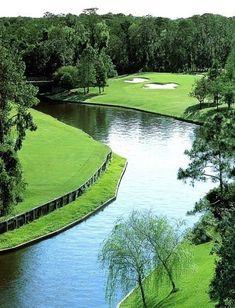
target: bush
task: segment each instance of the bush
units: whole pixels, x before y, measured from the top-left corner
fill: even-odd
[[[74,66],[62,66],[64,67],[60,67],[54,74],[54,80],[57,86],[61,87],[65,89],[71,89],[76,87],[78,83],[78,69]]]
[[[201,218],[194,226],[190,234],[190,240],[191,240],[193,244],[197,245],[209,242],[210,241],[213,239],[213,231],[215,226],[215,222],[211,214],[207,213],[201,217]]]

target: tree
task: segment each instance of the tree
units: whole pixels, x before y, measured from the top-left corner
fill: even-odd
[[[186,170],[180,169],[177,178],[185,180],[190,177],[193,184],[195,180],[200,180],[204,181],[209,177],[215,182],[219,182],[219,188],[215,188],[209,191],[203,199],[196,203],[193,213],[204,211],[204,218],[208,224],[208,215],[212,216],[216,234],[216,243],[213,250],[218,255],[214,277],[211,283],[209,294],[211,298],[218,301],[215,307],[224,308],[231,308],[235,306],[235,290],[234,286],[235,276],[235,234],[234,230],[235,222],[235,185],[231,180],[235,175],[235,116],[234,112],[228,112],[225,116],[221,114],[217,114],[207,120],[202,128],[198,131],[191,151],[185,151],[191,160],[189,166]],[[199,232],[205,234],[205,229]]]
[[[94,86],[95,86],[96,82],[96,75],[95,64],[96,52],[92,47],[88,45],[84,50],[81,56],[78,66],[78,79],[79,87],[82,87],[84,90],[84,95],[89,93],[89,87]]]
[[[223,95],[225,103],[227,103],[228,107],[228,109],[230,109],[232,104],[235,102],[235,47],[234,47],[231,52],[227,60],[225,67],[225,71],[223,75],[223,82],[224,80],[223,89]]]
[[[147,308],[146,298],[144,290],[143,281],[150,269],[150,260],[151,262],[150,254],[144,247],[138,235],[132,227],[132,219],[135,214],[131,214],[126,220],[120,219],[110,234],[108,238],[104,243],[99,258],[103,266],[108,267],[108,278],[106,290],[106,295],[111,302],[116,289],[120,284],[124,291],[126,292],[137,284],[139,286],[144,307]]]
[[[182,242],[184,233],[182,228],[183,224],[179,222],[173,226],[169,222],[167,218],[154,216],[151,211],[145,212],[133,211],[126,220],[121,219],[113,229],[109,237],[104,243],[102,250],[99,257],[102,264],[108,268],[107,294],[110,299],[120,283],[124,290],[127,291],[136,284],[139,286],[144,307],[147,307],[146,298],[144,290],[143,280],[150,271],[157,268],[158,269],[156,277],[159,282],[165,275],[170,281],[172,288],[171,292],[177,292],[175,281],[176,272],[180,273],[183,263],[185,267],[186,256],[188,255],[186,247]]]
[[[217,78],[213,80],[209,80],[209,84],[208,88],[209,96],[210,94],[213,98],[214,105],[216,106],[217,112],[219,107],[219,102],[222,97],[223,89],[223,83],[220,77],[217,77]]]
[[[63,66],[65,67],[60,67],[54,74],[54,80],[57,84],[63,88],[67,89],[71,89],[76,87],[78,83],[78,71],[77,67],[73,66]]]
[[[190,94],[191,96],[196,98],[197,99],[198,99],[200,105],[200,109],[202,109],[202,104],[203,104],[205,99],[208,94],[208,82],[206,77],[204,75],[202,78],[196,81],[193,87],[193,89],[191,93]]]
[[[212,96],[213,97],[213,101],[218,111],[219,101],[222,98],[223,84],[221,77],[222,70],[221,69],[220,64],[217,60],[213,62],[212,67],[209,69],[208,74],[208,94]]]
[[[38,90],[31,85],[26,83],[26,80],[24,76],[24,70],[25,68],[20,59],[17,55],[13,55],[10,51],[3,47],[0,47],[0,180],[0,207],[4,208],[1,213],[5,214],[9,211],[11,205],[21,200],[21,196],[24,186],[23,178],[20,163],[17,156],[17,152],[21,149],[23,141],[26,135],[26,130],[35,130],[36,128],[29,110],[30,107],[37,103],[36,95]]]
[[[99,55],[96,60],[95,64],[96,78],[96,84],[99,89],[99,93],[101,93],[101,87],[103,90],[104,92],[104,87],[106,86],[107,82],[107,74],[105,65],[103,61],[103,59],[101,55]]]
[[[171,292],[173,293],[177,291],[175,280],[175,275],[177,271],[179,272],[182,265],[186,260],[187,251],[186,250],[182,243],[184,233],[183,228],[183,221],[178,221],[174,226],[170,224],[166,217],[160,217],[153,215],[151,211],[143,213],[137,212],[133,212],[131,219],[131,228],[133,229],[140,239],[140,241],[147,251],[149,251],[152,258],[153,266],[159,268],[163,268],[163,269],[171,284],[172,288]]]
[[[228,81],[224,83],[222,93],[223,93],[224,101],[228,106],[228,109],[231,109],[232,104],[234,104],[235,100],[235,86],[233,82],[229,81]]]
[[[229,80],[232,81],[234,81],[235,79],[235,46],[234,46],[231,51],[229,55],[225,66],[226,74],[227,75]]]
[[[218,300],[216,307],[221,308],[230,308],[235,307],[235,244],[235,204],[233,204],[233,210],[229,213],[224,216],[222,224],[224,225],[224,230],[222,234],[222,240],[221,245],[218,250],[217,254],[219,258],[216,264],[215,274],[210,287],[210,297],[215,300]]]
[[[228,187],[228,180],[232,177],[235,164],[234,146],[235,142],[235,136],[234,132],[235,130],[234,113],[232,113],[226,117],[221,114],[217,114],[207,119],[203,126],[196,131],[196,136],[191,150],[186,150],[185,154],[189,157],[191,161],[186,169],[180,168],[178,172],[178,179],[185,180],[190,179],[193,186],[195,181],[206,181],[209,177],[214,182],[219,182],[221,198]]]

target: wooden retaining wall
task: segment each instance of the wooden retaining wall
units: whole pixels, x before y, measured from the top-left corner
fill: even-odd
[[[7,220],[0,222],[0,234],[16,229],[41,217],[46,215],[61,207],[62,207],[74,201],[86,191],[98,178],[106,169],[111,160],[112,156],[112,152],[110,152],[101,166],[86,182],[76,189],[66,194],[46,203],[36,207],[24,213],[14,216]]]

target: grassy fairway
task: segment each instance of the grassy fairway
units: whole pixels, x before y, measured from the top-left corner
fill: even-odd
[[[214,303],[210,301],[208,294],[208,289],[210,281],[213,275],[214,265],[214,257],[209,254],[212,246],[211,244],[202,244],[204,245],[192,246],[192,252],[193,256],[190,264],[185,271],[176,281],[179,291],[173,294],[169,295],[171,288],[164,280],[160,283],[160,288],[156,289],[156,283],[157,279],[154,275],[154,273],[148,277],[145,282],[145,286],[149,308],[157,307],[166,308],[170,307],[179,308],[196,308],[200,305],[200,308],[207,308],[214,307]],[[136,290],[122,303],[121,308],[141,308],[142,304],[140,298],[139,290]]]
[[[74,90],[50,96],[50,99],[62,101],[79,102],[83,101],[91,103],[106,104],[110,105],[127,107],[161,114],[174,117],[181,119],[193,121],[203,121],[207,116],[207,115],[215,112],[215,108],[209,104],[203,106],[207,107],[199,111],[199,105],[196,99],[189,96],[194,82],[201,76],[182,74],[160,73],[143,73],[139,74],[129,75],[110,79],[104,93],[99,96],[97,88],[91,88],[91,94],[84,96],[81,91]],[[144,89],[144,83],[175,83],[179,86],[175,89]],[[125,80],[131,80],[135,77],[149,78],[145,82],[139,83],[126,83]],[[222,110],[227,108],[224,104],[219,107]]]
[[[126,80],[131,80],[134,75],[112,79],[109,82],[109,86],[105,90],[105,94],[88,99],[89,102],[110,103],[117,105],[124,105],[122,106],[137,108],[143,110],[175,116],[181,117],[186,109],[190,106],[195,104],[195,100],[188,95],[191,89],[192,85],[196,79],[196,77],[192,75],[169,74],[165,73],[145,73],[147,74],[135,75],[135,76],[149,78],[143,83],[138,83],[136,84],[123,82]],[[144,83],[155,83],[153,82],[168,83],[170,82],[178,84],[178,88],[169,90],[165,89],[160,89],[156,90],[143,88]]]
[[[74,189],[87,180],[95,171],[101,165],[110,149],[106,146],[92,139],[91,137],[79,130],[64,124],[48,116],[37,111],[31,110],[38,127],[37,132],[29,133],[26,139],[22,150],[20,153],[20,159],[22,163],[25,178],[27,185],[23,202],[16,206],[13,211],[12,215],[25,211],[61,195]]]
[[[6,248],[13,247],[32,240],[41,236],[43,236],[66,226],[73,222],[82,218],[86,215],[92,212],[107,201],[115,196],[119,181],[125,165],[125,159],[122,158],[114,154],[113,158],[109,167],[105,173],[103,173],[96,183],[79,198],[75,201],[66,206],[55,211],[33,222],[13,231],[5,233],[0,235],[0,250]]]

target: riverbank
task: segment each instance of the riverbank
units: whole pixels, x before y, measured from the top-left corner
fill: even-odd
[[[53,101],[58,101],[78,103],[84,103],[122,107],[136,110],[145,111],[175,118],[181,120],[196,123],[200,123],[204,121],[208,114],[215,112],[215,108],[207,104],[203,105],[207,108],[199,109],[199,105],[196,99],[191,97],[189,94],[195,81],[202,77],[199,75],[176,74],[168,73],[141,73],[126,76],[122,76],[110,79],[104,93],[100,95],[97,92],[97,88],[90,88],[90,93],[84,96],[81,89],[76,89],[48,96],[46,97]],[[173,84],[177,85],[176,88],[164,89],[147,89],[145,86],[149,84]],[[126,82],[138,79],[143,78],[141,82]],[[226,106],[222,105],[220,107],[221,110],[226,109]]]
[[[105,158],[110,151],[109,147],[98,142],[93,139],[88,135],[81,131],[65,124],[49,116],[35,110],[30,110],[33,116],[38,128],[35,132],[29,132],[27,136],[22,149],[19,154],[24,174],[25,181],[27,184],[24,196],[24,201],[14,207],[10,215],[1,217],[0,221],[24,212],[39,205],[65,194],[77,188],[93,175],[94,171],[98,169],[102,164]]]
[[[30,110],[38,127],[37,131],[27,135],[24,146],[19,155],[27,185],[24,195],[24,201],[15,206],[9,215],[1,217],[1,221],[26,212],[39,205],[54,199],[76,189],[90,178],[102,165],[107,156],[111,151],[109,147],[96,141],[88,135],[80,130],[67,125],[49,116],[34,110]],[[125,164],[125,160],[115,154],[113,159],[106,172],[99,181],[98,184],[93,185],[88,191],[73,203],[72,203],[20,228],[0,235],[0,249],[10,248],[30,242],[50,234],[75,222],[77,223],[84,217],[94,211],[115,195],[117,183],[121,176]],[[106,188],[108,180],[111,184]]]
[[[126,166],[126,160],[115,154],[106,172],[102,174],[95,184],[94,184],[81,196],[76,200],[68,205],[53,212],[29,224],[25,225],[18,229],[0,235],[0,254],[17,250],[18,249],[55,235],[83,221],[103,208],[116,198],[120,182]]]
[[[156,272],[152,273],[145,281],[145,289],[148,307],[158,307],[191,308],[195,308],[199,305],[204,308],[211,308],[215,306],[215,303],[210,300],[208,293],[210,280],[212,279],[214,268],[215,258],[210,253],[212,247],[212,243],[195,246],[192,246],[192,259],[190,264],[186,265],[184,271],[180,276],[176,278],[176,284],[179,289],[176,293],[169,294],[171,287],[164,278],[161,282],[156,276]],[[136,289],[122,301],[119,307],[122,308],[129,308],[133,307],[138,308],[142,307],[141,297],[138,289]],[[159,283],[159,287],[157,289],[157,283]]]

